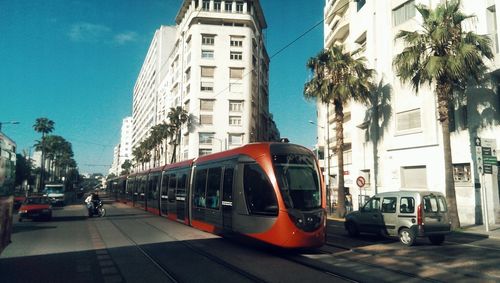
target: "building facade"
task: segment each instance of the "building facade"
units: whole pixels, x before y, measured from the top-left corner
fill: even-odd
[[[114,148],[113,163],[109,171],[109,174],[113,173],[118,177],[122,171],[122,166],[125,161],[129,159],[132,163],[132,144],[133,126],[133,122],[132,117],[127,117],[122,120],[121,134],[120,139],[120,143],[116,146]]]
[[[423,87],[417,94],[410,85],[403,85],[395,74],[392,65],[393,58],[404,48],[402,43],[393,39],[399,30],[417,30],[421,19],[414,5],[419,4],[435,6],[443,1],[394,0],[390,1],[370,1],[326,0],[324,11],[324,47],[327,48],[335,44],[344,44],[350,51],[364,46],[364,55],[368,61],[368,67],[376,71],[377,94],[378,100],[372,105],[349,104],[345,109],[344,130],[345,147],[344,152],[344,167],[345,184],[352,196],[355,209],[369,196],[379,192],[407,189],[412,190],[433,190],[445,192],[443,147],[440,123],[437,118],[436,99],[432,89]],[[498,89],[500,62],[498,51],[498,17],[495,11],[500,1],[482,1],[462,0],[462,11],[467,14],[475,14],[477,18],[468,22],[467,30],[492,36],[495,59],[488,63],[490,70],[488,87],[472,87],[467,91],[464,103],[455,106],[452,112],[451,140],[453,165],[459,216],[462,224],[481,223],[485,207],[491,223],[500,221],[500,213],[497,166],[492,167],[492,173],[483,175],[477,170],[475,138],[488,139],[500,139],[500,104]],[[335,132],[333,107],[327,110],[325,105],[318,104],[318,147],[324,150],[329,147],[331,153],[324,155],[325,168],[330,160],[330,183],[336,190],[337,163],[333,151],[335,147]],[[361,188],[355,182],[359,176],[365,177],[366,185]],[[498,150],[500,141],[491,150]]]
[[[265,47],[263,31],[267,26],[259,0],[233,1],[203,0],[184,0],[176,18],[176,27],[169,27],[169,35],[164,37],[167,43],[158,46],[159,39],[153,41],[149,50],[134,90],[134,105],[133,110],[134,124],[133,147],[137,146],[147,135],[148,131],[152,126],[164,122],[168,123],[167,115],[171,108],[182,107],[189,114],[189,122],[184,125],[180,137],[180,142],[175,151],[177,161],[184,160],[240,146],[249,142],[279,140],[279,132],[269,112],[269,102],[268,73],[270,60]],[[169,161],[174,153],[172,144],[165,143],[159,160]]]
[[[132,148],[138,146],[143,139],[147,136],[151,127],[157,124],[161,121],[162,117],[159,117],[161,102],[161,97],[159,93],[159,87],[164,75],[161,71],[165,72],[165,65],[171,52],[175,42],[176,32],[176,27],[166,26],[162,26],[156,30],[145,58],[144,62],[134,86],[133,94],[132,117],[133,124],[132,135]]]

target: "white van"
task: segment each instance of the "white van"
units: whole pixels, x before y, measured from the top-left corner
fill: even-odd
[[[64,184],[46,184],[43,193],[43,195],[49,197],[52,203],[52,205],[57,205],[64,206],[67,202],[67,195]]]
[[[355,211],[346,215],[345,228],[350,236],[357,236],[361,233],[373,233],[388,236],[398,236],[402,243],[409,246],[414,245],[417,237],[428,237],[432,244],[439,244],[443,243],[446,234],[450,233],[451,229],[451,225],[447,209],[446,199],[442,193],[430,191],[398,191],[377,194],[371,198],[359,211]]]

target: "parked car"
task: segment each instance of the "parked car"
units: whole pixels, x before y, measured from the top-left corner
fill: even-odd
[[[25,193],[23,192],[16,191],[14,195],[14,209],[16,209],[20,208],[20,207],[24,201],[25,201],[26,197]]]
[[[52,217],[52,207],[51,202],[49,198],[45,196],[28,196],[22,204],[19,210],[19,222],[21,222],[25,219],[41,219],[50,220]]]
[[[388,236],[397,236],[403,244],[410,246],[414,245],[417,237],[428,237],[432,244],[440,244],[444,242],[446,234],[450,233],[451,229],[451,225],[447,209],[446,199],[442,193],[430,191],[398,191],[377,194],[370,199],[359,211],[355,211],[346,215],[345,228],[350,236],[357,236],[361,233],[373,233]]]

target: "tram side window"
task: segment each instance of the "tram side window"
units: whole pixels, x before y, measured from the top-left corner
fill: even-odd
[[[219,206],[220,200],[220,189],[222,173],[222,168],[220,167],[216,167],[218,168],[210,168],[208,171],[207,187],[206,194],[206,207],[208,208],[215,209],[219,209],[220,205]]]
[[[272,185],[258,164],[244,164],[244,173],[243,180],[246,199],[248,208],[251,214],[272,215],[278,215],[278,208],[276,196]]]
[[[168,198],[168,193],[169,175],[165,173],[164,173],[162,177],[161,190],[161,199]]]
[[[173,202],[176,200],[175,197],[175,191],[177,183],[177,181],[176,174],[170,174],[169,177],[168,195],[169,202]]]
[[[186,195],[186,188],[187,174],[186,172],[182,172],[177,174],[178,181],[177,185],[176,196],[185,197]]]
[[[225,168],[224,172],[223,191],[223,200],[226,201],[232,201],[232,195],[233,181],[234,169],[232,168]]]
[[[205,196],[207,173],[208,169],[198,169],[200,170],[196,170],[195,180],[194,195],[193,199],[194,203],[195,206],[200,207],[206,207],[206,203]]]
[[[155,175],[150,176],[149,182],[148,193],[148,199],[157,199],[158,193],[159,183],[159,175],[155,174]]]

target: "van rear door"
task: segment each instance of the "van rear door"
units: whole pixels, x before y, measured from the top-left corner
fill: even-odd
[[[432,194],[422,196],[423,213],[422,218],[424,223],[423,227],[426,234],[433,234],[435,233],[440,234],[445,233],[450,231],[450,226],[448,214],[446,201],[443,195],[430,193]]]

